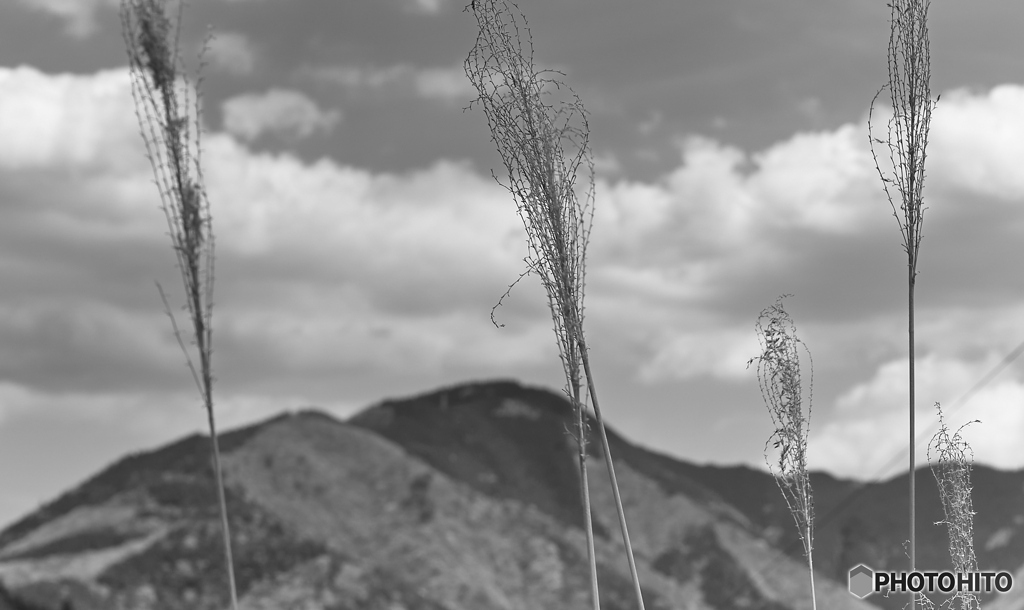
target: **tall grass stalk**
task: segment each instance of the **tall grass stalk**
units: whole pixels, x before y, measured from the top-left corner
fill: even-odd
[[[944,421],[940,403],[935,403],[941,427],[932,438],[928,447],[928,461],[935,478],[946,518],[936,524],[946,524],[949,538],[949,549],[954,571],[962,573],[979,571],[973,543],[973,519],[975,514],[972,503],[970,475],[973,453],[968,443],[962,439],[960,432],[971,423],[980,423],[977,419],[964,424],[951,437]],[[957,601],[960,610],[980,610],[980,600],[975,593],[959,591],[947,602],[950,610]],[[932,462],[933,447],[936,454],[936,461]]]
[[[930,0],[891,0],[890,33],[888,51],[888,82],[873,98],[869,115],[869,141],[876,168],[882,181],[884,190],[900,228],[908,265],[909,420],[909,512],[910,570],[914,571],[916,563],[915,412],[915,371],[914,296],[923,217],[923,193],[926,155],[932,112],[937,101],[932,102],[930,88],[930,54],[927,21]],[[887,140],[874,137],[872,120],[876,101],[885,88],[889,91],[892,114],[888,121]],[[891,168],[881,169],[876,145],[885,147]]]
[[[786,294],[761,312],[756,327],[762,354],[748,361],[748,367],[756,361],[760,389],[775,428],[774,432],[765,444],[765,459],[794,519],[808,562],[812,607],[816,609],[816,599],[813,560],[813,499],[806,458],[813,385],[813,364],[808,347],[797,337],[795,325],[781,303]],[[803,411],[803,396],[799,346],[806,352],[811,371],[807,399],[807,415]],[[768,456],[768,443],[780,452],[775,470]]]
[[[201,167],[201,113],[199,95],[201,79],[192,88],[182,76],[182,64],[178,50],[183,4],[179,1],[176,21],[172,23],[163,0],[121,0],[122,31],[128,54],[133,97],[142,137],[152,169],[185,289],[187,308],[194,332],[194,344],[199,357],[198,371],[180,332],[163,289],[158,288],[177,340],[183,352],[206,409],[211,442],[212,465],[215,472],[231,603],[234,610],[238,607],[231,539],[212,394],[212,321],[214,266],[214,240],[210,210]]]
[[[479,94],[470,106],[481,105],[495,144],[508,172],[508,185],[494,178],[513,195],[528,238],[527,273],[537,274],[546,290],[559,352],[567,382],[566,392],[573,401],[581,478],[581,492],[590,566],[592,602],[595,610],[600,609],[586,462],[587,448],[586,402],[581,400],[581,365],[611,482],[620,528],[639,608],[644,609],[643,600],[607,436],[596,393],[583,326],[584,310],[585,256],[593,218],[594,173],[586,111],[578,95],[558,78],[563,73],[535,70],[530,29],[517,4],[503,0],[475,0],[467,8],[479,25],[476,42],[465,62],[465,72]],[[588,172],[588,185],[581,201],[576,192],[577,174],[582,168]]]

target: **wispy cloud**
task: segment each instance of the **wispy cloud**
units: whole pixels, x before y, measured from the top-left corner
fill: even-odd
[[[370,93],[411,96],[445,102],[456,102],[465,103],[475,97],[475,91],[467,78],[461,65],[450,67],[419,68],[408,64],[398,64],[387,67],[325,66],[303,68],[300,73],[321,82],[337,84],[355,93]]]
[[[446,7],[452,3],[452,0],[406,0],[406,6],[410,11],[423,14],[432,15],[438,14]]]
[[[342,111],[335,109],[323,110],[312,100],[301,92],[281,89],[273,89],[261,94],[243,94],[226,100],[222,106],[224,125],[225,130],[248,141],[252,141],[267,133],[288,139],[299,139],[306,138],[316,133],[326,134],[331,132],[342,119]]]
[[[256,63],[256,51],[252,43],[245,35],[235,32],[224,31],[226,32],[216,32],[209,44],[209,56],[213,65],[217,68],[234,75],[239,76],[249,75],[254,71]]]
[[[120,5],[120,0],[18,0],[21,4],[59,17],[65,21],[68,34],[77,38],[86,38],[92,35],[97,29],[96,14],[102,8],[115,8]]]
[[[993,353],[984,359],[972,361],[929,354],[919,359],[916,365],[918,385],[916,415],[919,440],[916,455],[917,464],[926,464],[928,442],[939,426],[934,402],[942,402],[947,423],[955,429],[970,420],[980,420],[965,430],[964,436],[972,444],[975,459],[993,467],[1011,469],[1024,467],[1024,458],[1018,442],[1024,432],[1024,412],[1018,407],[1024,399],[1024,381],[1012,374],[999,378],[973,395],[968,403],[954,410],[955,402],[998,361],[1000,356]],[[812,431],[808,453],[812,468],[823,468],[837,475],[861,478],[891,476],[905,470],[908,459],[906,434],[907,428],[908,365],[905,358],[881,364],[871,378],[850,388],[839,397],[832,417]]]

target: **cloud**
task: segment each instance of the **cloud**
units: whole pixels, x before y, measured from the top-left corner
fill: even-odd
[[[120,0],[20,0],[21,3],[32,8],[60,17],[66,21],[68,33],[77,38],[86,38],[92,35],[97,29],[95,14],[102,8],[115,8],[119,6]]]
[[[286,371],[316,399],[329,399],[339,371],[389,370],[398,365],[408,374],[427,374],[441,367],[501,367],[535,362],[550,354],[550,330],[543,316],[496,336],[487,314],[491,306],[522,268],[522,229],[505,192],[465,163],[445,162],[407,174],[378,173],[342,166],[328,160],[309,165],[290,155],[255,154],[233,138],[214,132],[204,139],[204,174],[215,217],[218,253],[218,350],[236,394],[253,383],[268,395],[288,396],[278,377]],[[28,387],[66,387],[105,393],[188,383],[153,284],[155,278],[169,289],[174,305],[179,284],[132,107],[129,81],[124,70],[77,76],[43,74],[28,68],[0,70],[0,117],[21,117],[0,122],[0,194],[5,202],[5,222],[0,231],[2,280],[20,300],[0,302],[6,324],[0,325],[0,371]],[[504,312],[512,318],[544,308],[512,303]],[[301,132],[312,120],[282,123]]]
[[[252,44],[245,35],[234,32],[217,32],[209,44],[209,55],[214,66],[224,71],[237,76],[242,76],[250,74],[254,71],[256,59],[256,52]]]
[[[761,257],[769,253],[764,248],[785,248],[785,244],[770,244],[782,233],[800,232],[854,234],[874,227],[875,210],[864,202],[881,198],[871,190],[871,161],[855,127],[849,124],[829,133],[799,134],[754,156],[705,138],[692,137],[681,143],[683,158],[681,165],[656,184],[599,182],[597,200],[601,203],[596,222],[604,237],[602,242],[621,264],[641,265],[645,264],[690,266],[693,273],[718,260],[729,260],[742,250],[756,249]],[[681,274],[695,280],[692,274]]]
[[[997,356],[972,362],[929,354],[916,362],[917,406],[915,410],[918,441],[916,460],[918,465],[927,464],[927,445],[938,426],[935,402],[943,403],[946,422],[951,434],[967,421],[977,419],[982,422],[965,428],[963,435],[972,445],[975,459],[995,467],[1013,469],[1024,466],[1024,453],[1018,441],[1024,432],[1024,412],[1018,407],[1024,400],[1024,381],[1003,375],[981,389],[961,408],[956,408],[955,401],[997,363]],[[809,460],[812,469],[825,469],[839,476],[870,478],[889,476],[906,470],[908,418],[908,364],[905,358],[881,364],[870,379],[851,387],[838,398],[835,410],[827,424],[812,430],[809,442]]]
[[[93,75],[45,74],[33,68],[22,66],[14,69],[0,68],[0,134],[0,167],[14,170],[51,167],[90,166],[94,168],[139,167],[137,156],[112,154],[116,152],[141,151],[128,76],[126,70],[104,70]],[[134,125],[133,133],[125,129]]]
[[[496,332],[488,316],[492,305],[523,269],[524,232],[508,194],[466,162],[443,159],[409,172],[370,171],[326,159],[308,163],[291,154],[255,153],[246,141],[275,129],[298,137],[326,127],[331,114],[293,90],[229,99],[224,132],[210,132],[204,140],[204,170],[217,236],[216,354],[224,402],[250,410],[246,397],[265,396],[266,404],[329,403],[357,386],[379,398],[380,387],[539,370],[557,359],[542,291],[530,277],[497,314],[508,327]],[[864,303],[816,309],[811,324],[793,315],[813,354],[839,354],[847,378],[832,382],[835,402],[821,405],[812,434],[812,465],[864,476],[903,444],[900,319],[878,289],[881,279],[847,272],[876,254],[882,238],[891,249],[896,285],[902,276],[895,229],[880,190],[861,124],[797,135],[753,155],[707,138],[683,139],[679,166],[656,181],[598,180],[595,226],[588,264],[587,319],[596,344],[613,347],[611,375],[663,388],[677,380],[719,380],[728,388],[751,373],[742,367],[757,351],[753,324],[758,310],[795,282],[821,294],[865,291]],[[0,194],[6,210],[0,232],[0,281],[19,301],[0,300],[0,354],[0,375],[60,408],[73,408],[52,390],[133,404],[145,390],[165,397],[192,390],[151,281],[177,289],[177,277],[133,110],[128,77],[124,68],[87,75],[47,74],[26,67],[0,70]],[[1024,134],[1008,119],[1009,139],[996,131],[958,132],[948,123],[957,112],[990,107],[996,115],[1021,102],[1010,87],[943,101],[949,113],[937,114],[931,157],[948,164],[929,175],[934,235],[963,230],[996,214],[999,237],[963,247],[954,239],[935,239],[926,246],[929,261],[946,256],[993,279],[965,305],[959,284],[938,285],[919,310],[921,367],[920,419],[929,420],[933,399],[947,404],[973,383],[1022,330],[1019,295],[1007,296],[1005,278],[1017,273],[1013,256],[989,257],[989,242],[1020,243],[1020,206],[1004,205],[1015,190],[1015,168],[960,143],[990,137],[998,147]],[[950,419],[980,417],[986,442],[975,450],[993,464],[1021,464],[1009,439],[1022,432],[1009,407],[1022,390],[1017,380],[999,378]],[[338,74],[357,90],[394,86],[399,77],[352,70]],[[957,155],[975,157],[970,172],[952,170]]]
[[[9,378],[28,384],[53,390],[100,390],[111,385],[127,388],[154,387],[160,384],[161,372],[174,365],[173,353],[167,350],[166,316],[161,313],[153,292],[153,309],[136,311],[124,304],[98,300],[103,295],[78,292],[74,297],[55,299],[36,293],[23,304],[0,302],[3,321],[0,325],[0,335],[5,339],[0,354],[0,366]],[[11,282],[24,287],[24,282]],[[91,279],[98,279],[94,270]]]
[[[462,163],[441,162],[430,168],[405,174],[376,174],[337,165],[326,160],[308,166],[290,156],[255,155],[224,138],[209,142],[207,175],[211,200],[221,201],[219,219],[225,236],[220,242],[246,258],[268,264],[261,273],[269,281],[308,280],[311,289],[323,281],[329,293],[348,284],[371,290],[360,298],[340,292],[332,297],[343,300],[334,306],[371,316],[402,312],[444,316],[458,309],[460,298],[472,296],[482,277],[495,270],[512,273],[520,256],[518,220],[497,187]]]
[[[352,66],[308,67],[304,69],[305,73],[318,80],[335,83],[350,88],[378,89],[386,85],[408,78],[409,74],[413,71],[411,67],[406,65],[397,65],[389,68],[360,68]]]
[[[407,0],[406,6],[410,11],[423,14],[432,15],[439,13],[449,2],[449,0]]]
[[[605,178],[621,174],[623,170],[622,164],[615,152],[607,151],[602,153],[596,153],[594,156],[595,173],[599,176]]]
[[[601,243],[612,243],[617,256],[626,255],[627,260],[662,258],[672,250],[684,249],[688,252],[722,253],[738,245],[773,240],[798,232],[843,236],[863,235],[882,227],[887,220],[880,183],[866,141],[866,124],[846,124],[833,130],[797,134],[752,156],[707,138],[691,137],[681,140],[682,163],[657,183],[599,182],[597,223],[605,237]],[[943,97],[935,116],[929,155],[929,194],[944,202],[951,190],[1010,198],[1024,198],[1024,183],[1012,160],[1024,155],[1024,86],[1006,85],[982,94],[969,95],[961,90]],[[632,243],[633,251],[624,251]]]
[[[1024,198],[1024,175],[1019,170],[1019,159],[1024,158],[1024,114],[1024,85],[1003,85],[979,94],[960,89],[945,93],[934,111],[928,158],[929,182],[936,179],[955,185],[959,189],[982,194],[1012,202]]]
[[[756,170],[749,182],[751,191],[761,203],[757,208],[762,211],[759,219],[764,226],[781,225],[825,233],[856,233],[872,225],[871,220],[877,215],[864,203],[876,198],[873,181],[877,179],[863,142],[863,131],[860,126],[845,125],[831,132],[799,134],[755,157]]]
[[[209,434],[201,396],[196,388],[181,382],[174,391],[49,392],[5,382],[0,384],[0,398],[8,417],[6,421],[0,417],[0,426],[16,426],[30,416],[51,421],[54,428],[61,428],[66,432],[82,426],[106,427],[127,437],[144,439],[150,445],[167,441],[169,437],[194,433]],[[243,425],[279,414],[284,409],[295,410],[314,406],[313,402],[296,393],[289,397],[219,392],[215,399],[217,425],[221,430]],[[320,403],[314,405],[343,419],[366,405],[341,400]]]
[[[228,99],[223,103],[224,127],[227,131],[248,141],[252,141],[267,133],[288,139],[304,139],[316,133],[330,133],[341,119],[341,112],[335,109],[322,111],[315,102],[300,92],[274,88],[262,94],[244,94]]]
[[[649,382],[705,376],[734,380],[746,375],[745,361],[757,353],[756,337],[748,325],[737,331],[734,318],[707,310],[710,303],[736,300],[728,292],[756,277],[781,276],[804,256],[804,235],[840,235],[860,240],[879,225],[872,200],[881,206],[878,194],[871,195],[870,173],[873,169],[864,144],[853,126],[846,126],[829,133],[801,134],[752,156],[705,138],[691,138],[682,143],[683,164],[656,183],[598,181],[595,233],[602,236],[592,244],[590,282],[604,294],[603,311],[615,311],[634,330],[637,340],[647,336],[652,349],[639,370],[639,377]]]
[[[301,73],[321,82],[334,83],[354,92],[389,93],[402,93],[420,98],[448,102],[467,102],[476,96],[475,90],[466,76],[462,66],[426,68],[417,68],[408,64],[397,64],[385,68],[346,66],[305,67]]]
[[[741,341],[733,327],[739,303],[767,304],[775,295],[803,286],[805,291],[843,295],[865,277],[878,255],[881,236],[897,251],[898,239],[867,144],[865,123],[844,125],[832,130],[797,134],[753,155],[706,138],[691,137],[681,141],[682,163],[655,183],[598,180],[594,235],[602,236],[591,244],[589,281],[602,300],[602,311],[615,311],[636,341],[646,341],[650,347],[637,375],[647,381],[707,375],[724,379],[736,378]],[[947,300],[968,281],[977,303],[1005,303],[1003,278],[1014,273],[1010,248],[1022,238],[1019,208],[983,206],[985,196],[1005,201],[1024,200],[1024,184],[1011,161],[1023,155],[1024,127],[1024,87],[1008,85],[972,95],[962,92],[944,96],[934,119],[934,134],[929,151],[928,214],[926,257],[931,288]],[[976,349],[980,340],[1004,344],[1005,329],[972,339],[955,327],[929,335],[937,342],[961,338],[960,347]],[[874,316],[879,307],[877,295],[854,290],[871,308],[835,309],[833,325],[843,316]],[[883,322],[866,320],[852,338],[859,344],[874,336],[888,349],[892,343],[870,329]],[[970,250],[953,246],[966,234],[987,236]],[[937,320],[957,313],[941,309],[933,312]],[[720,316],[709,315],[708,306],[723,308]],[[842,274],[859,268],[864,277]],[[978,328],[975,319],[960,328]],[[818,349],[836,352],[828,343]],[[932,318],[922,313],[919,323]]]
[[[445,101],[453,100],[458,101],[474,97],[475,91],[466,76],[463,70],[460,66],[451,68],[428,68],[417,71],[414,77],[415,87],[418,95],[426,99],[433,99]]]
[[[744,380],[752,374],[746,367],[747,360],[759,353],[756,336],[751,332],[728,328],[709,328],[707,329],[669,332],[656,346],[653,357],[640,369],[640,378],[648,383],[674,379],[686,379],[705,376],[717,377],[721,379]]]

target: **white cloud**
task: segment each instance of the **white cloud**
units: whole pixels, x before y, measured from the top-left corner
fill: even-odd
[[[218,362],[240,362],[223,401],[243,405],[267,385],[277,397],[328,397],[344,381],[415,376],[434,379],[450,371],[517,370],[555,359],[549,318],[532,277],[499,315],[510,327],[498,333],[490,326],[489,309],[522,268],[523,230],[507,193],[464,163],[441,161],[418,171],[395,173],[361,170],[325,160],[310,164],[289,155],[255,154],[235,138],[216,132],[205,139],[204,166],[218,240]],[[770,274],[807,255],[807,237],[865,243],[879,232],[895,233],[867,155],[863,127],[847,126],[826,132],[799,135],[752,156],[704,138],[686,141],[681,166],[656,183],[599,180],[594,240],[591,244],[587,313],[601,345],[623,346],[631,358],[618,373],[655,384],[707,376],[732,382],[753,375],[742,367],[757,351],[752,319],[736,329],[733,313],[717,310],[723,284]],[[130,347],[127,356],[159,368],[180,357],[151,292],[153,277],[177,279],[136,124],[127,75],[123,69],[81,76],[43,74],[31,68],[0,69],[0,184],[6,206],[0,284],[17,284],[25,303],[64,303],[51,318],[67,322],[48,356],[73,369],[78,358],[61,360],[52,354],[73,354],[74,338],[102,353]],[[813,352],[862,354],[850,366],[890,361],[841,392],[836,413],[817,415],[812,426],[812,466],[866,476],[904,442],[903,370],[895,364],[892,318],[875,321],[857,313],[841,327],[825,312],[814,327],[825,344],[808,341]],[[920,421],[930,420],[933,400],[949,404],[984,372],[988,351],[1006,347],[1019,332],[1020,307],[992,311],[989,324],[937,304],[920,315],[922,353],[943,354],[921,363]],[[1009,466],[1023,463],[1011,442],[1023,432],[1010,407],[1023,396],[1018,381],[999,378],[950,419],[953,425],[978,417],[987,442],[975,448],[977,458]],[[274,127],[298,133],[324,126],[326,112],[298,93],[282,92],[300,111],[283,120],[268,95],[248,97],[250,117],[235,125],[236,133],[255,134]],[[939,196],[953,189],[1013,194],[1016,168],[983,155],[975,172],[930,172],[930,187]],[[949,109],[1006,105],[1016,98],[995,92],[946,101]],[[934,138],[931,157],[977,154],[957,144],[982,132]],[[356,71],[343,74],[354,87],[371,87],[395,78]],[[140,291],[155,324],[149,335],[138,330],[151,319],[136,312]],[[83,293],[107,305],[81,310]],[[112,381],[108,394],[132,394]],[[116,273],[102,267],[108,261],[121,261]],[[972,203],[946,195],[950,206]],[[973,249],[959,248],[956,255],[969,259]],[[1011,259],[999,273],[1016,273]],[[1013,121],[1005,130],[1024,138]]]
[[[234,75],[248,75],[254,71],[256,59],[256,52],[252,44],[245,35],[234,32],[217,32],[209,44],[209,55],[214,66]]]
[[[950,434],[967,421],[977,419],[982,422],[965,428],[962,436],[972,444],[975,460],[1000,468],[1019,468],[1024,465],[1024,451],[1018,442],[1024,432],[1024,382],[1003,374],[981,389],[960,409],[954,403],[998,362],[995,355],[977,363],[927,355],[916,362],[916,429],[919,440],[916,459],[918,465],[927,465],[927,444],[939,426],[934,402],[941,402]],[[809,459],[812,469],[825,469],[840,476],[867,478],[892,475],[905,470],[908,460],[906,449],[909,422],[907,410],[908,392],[908,364],[905,358],[880,365],[872,378],[851,388],[839,397],[827,424],[812,428],[809,444]]]
[[[983,93],[971,93],[966,90],[955,90],[944,94],[933,114],[933,124],[930,137],[928,164],[929,184],[933,180],[941,180],[962,189],[1010,201],[1024,200],[1024,174],[1020,170],[1020,160],[1024,158],[1024,85],[1002,85]]]
[[[851,237],[891,228],[880,184],[866,141],[866,126],[848,124],[831,131],[797,134],[753,156],[706,138],[691,137],[680,142],[684,157],[680,166],[654,185],[623,181],[598,183],[596,226],[604,237],[594,245],[612,250],[621,264],[683,259],[677,253],[685,252],[708,260],[737,248],[786,248],[781,238],[799,232]],[[1006,85],[972,97],[963,91],[944,96],[935,115],[932,140],[929,150],[929,191],[936,197],[949,198],[950,189],[1010,198],[1024,198],[1024,179],[1013,161],[1024,156],[1024,86]]]
[[[69,166],[92,166],[96,168],[139,167],[139,154],[115,154],[142,152],[128,77],[126,70],[108,70],[85,76],[66,74],[48,75],[29,67],[23,66],[14,69],[0,68],[0,166],[15,169]]]
[[[467,366],[532,362],[552,348],[546,319],[496,336],[487,315],[492,304],[521,269],[522,229],[505,192],[465,164],[447,162],[406,174],[371,173],[323,161],[310,166],[289,155],[256,155],[230,137],[212,132],[204,141],[204,176],[214,211],[218,250],[218,312],[233,312],[219,321],[220,337],[245,347],[260,360],[300,369],[391,367],[404,362],[406,371],[425,371],[459,362]],[[173,292],[177,282],[150,171],[138,133],[126,71],[105,71],[89,76],[48,75],[24,68],[0,71],[0,181],[7,193],[6,244],[27,239],[38,247],[4,259],[5,282],[33,287],[21,295],[33,312],[49,297],[48,317],[67,331],[39,350],[48,370],[80,370],[85,362],[105,362],[103,353],[121,353],[109,363],[112,376],[125,365],[124,358],[158,371],[177,355],[152,285],[154,276]],[[66,252],[57,283],[76,297],[55,299],[18,269],[46,269],[38,277],[54,273],[47,252]],[[0,333],[43,332],[30,318]],[[91,358],[80,358],[82,347],[70,348],[76,336],[97,351]],[[140,291],[145,294],[145,320],[131,310]],[[254,286],[269,290],[257,299],[243,297]],[[221,273],[221,264],[236,269]]]
[[[736,172],[743,157],[740,151],[719,146],[711,141],[694,139],[687,144],[683,165],[659,183],[649,184],[622,181],[612,184],[598,181],[596,194],[595,231],[602,235],[602,240],[594,243],[594,257],[616,261],[614,266],[640,270],[645,268],[672,275],[689,285],[688,293],[696,287],[693,274],[702,274],[701,268],[738,240],[748,241],[749,223],[755,202],[745,186],[743,177]]]
[[[742,331],[730,328],[708,329],[677,332],[669,332],[659,341],[652,358],[640,371],[640,378],[648,383],[674,379],[686,379],[704,376],[711,376],[723,379],[744,380],[752,375],[746,364],[750,358],[758,354],[758,343],[753,331]]]
[[[248,141],[254,140],[267,133],[290,139],[303,139],[315,133],[330,133],[341,119],[341,112],[335,109],[322,111],[315,102],[300,92],[274,88],[262,94],[244,94],[228,99],[223,103],[224,127],[227,131]]]
[[[876,215],[876,209],[864,204],[877,196],[876,176],[867,151],[861,126],[845,125],[834,131],[795,135],[787,141],[772,147],[754,158],[757,169],[750,179],[751,191],[759,202],[758,208],[763,211],[758,220],[762,223],[795,227],[828,233],[855,233],[864,229]]]
[[[519,246],[518,221],[498,187],[463,164],[443,162],[431,168],[404,175],[378,174],[342,167],[325,160],[309,166],[290,156],[253,155],[228,139],[211,140],[207,149],[209,197],[220,203],[220,225],[225,233],[224,247],[236,247],[247,256],[262,256],[293,249],[289,257],[323,261],[333,266],[343,265],[343,277],[356,275],[366,282],[376,277],[382,287],[396,284],[395,273],[418,286],[417,276],[433,277],[443,273],[480,268],[480,274],[519,258],[518,248],[511,247],[506,236],[512,230]]]
[[[297,370],[348,370],[365,367],[430,372],[441,366],[493,364],[497,366],[536,361],[549,348],[548,323],[542,319],[513,334],[495,335],[486,313],[521,266],[521,229],[501,190],[465,165],[445,162],[406,175],[374,174],[323,161],[308,166],[289,156],[254,155],[225,137],[209,141],[206,153],[209,194],[217,209],[220,251],[248,262],[265,288],[283,295],[236,304],[235,314],[223,320],[223,333],[273,347],[271,358]]]
[[[731,328],[729,320],[710,318],[704,304],[714,302],[729,277],[753,278],[777,274],[803,256],[795,236],[821,234],[866,235],[887,219],[870,206],[881,198],[870,193],[872,164],[852,125],[832,132],[798,135],[753,157],[705,138],[691,138],[683,143],[683,164],[656,184],[598,181],[594,234],[602,237],[591,245],[591,284],[600,286],[606,296],[601,308],[623,315],[638,337],[650,337],[649,359],[640,366],[639,377],[650,382],[706,376],[732,380],[743,378],[745,361],[758,352],[753,330]],[[609,305],[609,299],[623,303],[619,306]]]
[[[753,156],[706,138],[690,138],[682,142],[683,163],[656,184],[598,180],[594,240],[591,246],[591,284],[600,286],[605,296],[601,306],[626,318],[636,337],[647,337],[652,346],[639,376],[645,379],[687,378],[699,374],[734,379],[737,337],[730,328],[700,315],[704,303],[715,302],[717,293],[731,283],[783,276],[785,269],[805,265],[808,239],[834,238],[842,243],[865,243],[861,251],[875,248],[875,235],[895,233],[867,145],[865,125],[845,125],[831,131],[798,134]],[[971,202],[965,193],[1024,200],[1024,183],[1012,160],[1024,156],[1024,86],[1003,86],[981,94],[944,96],[936,115],[929,161],[930,219],[957,218]],[[975,319],[930,333],[939,342],[958,341],[961,348],[977,350],[980,343],[1003,345],[1007,329],[993,329],[982,337],[961,329],[979,329]],[[971,262],[971,250],[959,250],[955,261],[966,268],[973,264],[995,277],[1011,272],[1011,263],[989,258]],[[1000,225],[1004,234],[1020,223],[1007,218]],[[876,332],[853,336],[864,342]],[[941,309],[936,317],[957,313]],[[932,223],[932,229],[955,230]],[[874,327],[881,322],[876,320],[861,326]],[[931,242],[932,252],[944,245]],[[918,323],[930,323],[924,314]]]
[[[764,264],[772,263],[770,250],[785,251],[786,243],[778,241],[779,232],[792,231],[855,234],[877,225],[877,210],[870,203],[881,198],[873,189],[871,160],[854,126],[849,125],[832,132],[800,134],[750,158],[741,151],[704,138],[691,138],[683,142],[683,163],[657,184],[645,184],[620,181],[613,184],[598,182],[596,224],[603,237],[599,247],[609,250],[621,265],[689,266],[693,272],[724,261],[735,264],[735,257],[754,251]]]

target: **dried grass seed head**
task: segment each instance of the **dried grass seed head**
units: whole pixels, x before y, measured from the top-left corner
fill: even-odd
[[[547,293],[561,357],[569,378],[579,380],[579,345],[581,341],[585,279],[585,256],[593,214],[593,162],[589,147],[589,128],[584,107],[578,96],[558,78],[562,73],[536,70],[528,24],[515,3],[498,0],[478,0],[470,6],[479,26],[477,40],[464,65],[466,73],[479,95],[469,106],[480,105],[508,174],[508,184],[497,181],[513,195],[528,237],[527,272],[538,275]],[[588,170],[589,183],[582,197],[576,194],[578,172],[582,169]]]
[[[813,546],[813,501],[806,459],[810,412],[810,390],[808,394],[808,409],[805,417],[803,407],[799,345],[806,351],[809,363],[813,366],[809,350],[797,336],[794,322],[782,305],[783,298],[791,295],[783,295],[771,306],[761,311],[756,328],[762,351],[761,355],[749,360],[748,366],[756,361],[760,389],[775,428],[765,445],[765,460],[779,487],[797,526],[806,553],[809,557]],[[777,472],[769,458],[769,444],[779,452],[776,462]]]

